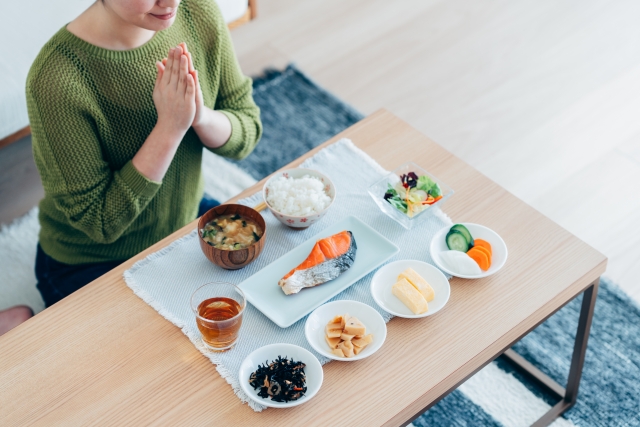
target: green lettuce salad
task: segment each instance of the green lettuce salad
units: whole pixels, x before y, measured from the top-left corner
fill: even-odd
[[[413,171],[400,176],[400,181],[394,186],[388,183],[388,188],[384,196],[385,200],[397,209],[410,217],[424,210],[442,198],[442,192],[438,184],[426,175],[418,176]]]

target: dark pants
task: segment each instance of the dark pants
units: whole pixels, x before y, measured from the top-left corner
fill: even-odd
[[[97,263],[73,265],[65,264],[57,261],[46,254],[38,243],[35,267],[35,272],[38,283],[37,285],[47,308],[121,264],[125,260]],[[216,200],[205,197],[200,203],[198,217],[202,216],[205,212],[220,204]]]

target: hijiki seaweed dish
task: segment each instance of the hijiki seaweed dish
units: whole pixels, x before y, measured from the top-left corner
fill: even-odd
[[[253,220],[237,214],[233,215],[222,215],[207,223],[204,228],[200,230],[201,235],[204,241],[208,244],[219,249],[232,250],[237,250],[246,248],[250,246],[261,238],[263,232],[259,225]]]
[[[278,358],[270,363],[267,362],[263,365],[259,365],[257,370],[250,375],[249,382],[254,389],[260,389],[258,396],[265,398],[269,398],[276,402],[285,402],[294,401],[303,396],[307,390],[306,383],[306,379],[304,369],[306,365],[299,361],[289,360],[285,355],[285,359],[278,355]]]

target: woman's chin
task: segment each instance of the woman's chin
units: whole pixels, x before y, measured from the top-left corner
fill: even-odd
[[[175,15],[169,19],[159,19],[152,15],[148,15],[144,26],[145,29],[156,31],[161,31],[170,27],[174,23],[175,19]]]

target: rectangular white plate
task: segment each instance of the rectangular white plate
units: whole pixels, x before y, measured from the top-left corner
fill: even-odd
[[[350,216],[323,230],[246,280],[239,285],[245,294],[247,300],[276,324],[283,328],[288,327],[334,296],[341,292],[399,252],[399,248],[372,228],[355,217]],[[307,258],[317,240],[333,235],[344,230],[352,231],[357,247],[356,258],[352,267],[334,280],[311,288],[305,288],[296,294],[285,295],[277,283],[287,273]]]

